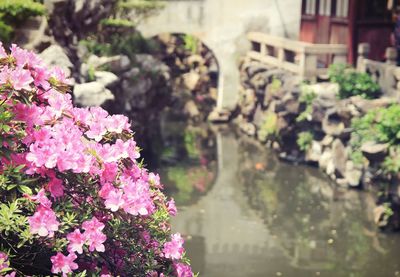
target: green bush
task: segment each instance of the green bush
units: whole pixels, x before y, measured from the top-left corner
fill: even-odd
[[[299,102],[305,104],[305,110],[301,113],[299,115],[296,119],[297,122],[301,122],[307,120],[311,115],[313,111],[312,105],[314,100],[316,97],[316,95],[309,85],[305,84],[304,83],[301,87],[301,93],[299,98]]]
[[[388,143],[392,153],[387,157],[382,165],[386,173],[400,172],[400,164],[397,160],[399,150],[396,146],[400,144],[400,104],[394,104],[386,108],[381,108],[370,111],[362,117],[360,118],[353,119],[352,126],[353,131],[351,137],[350,143],[353,150],[352,158],[354,162],[361,163],[363,159],[360,148],[364,142]]]
[[[378,98],[380,89],[378,84],[372,80],[371,76],[366,73],[359,73],[353,68],[347,65],[343,64],[332,64],[328,70],[329,77],[332,82],[338,83],[339,87],[339,98],[343,99],[358,95],[366,99]]]
[[[132,32],[128,34],[124,35],[116,34],[112,35],[103,42],[99,42],[98,37],[91,36],[86,39],[79,42],[87,47],[89,52],[98,56],[109,56],[122,54],[128,56],[132,60],[134,60],[134,56],[139,53],[148,53],[154,46],[139,33],[139,32],[132,30]]]
[[[101,20],[100,24],[107,27],[117,27],[115,28],[123,27],[128,28],[135,27],[135,23],[130,20],[126,19],[116,19],[108,18],[110,19],[105,19]]]
[[[258,132],[258,138],[262,141],[266,141],[269,139],[274,139],[278,136],[278,132],[277,127],[278,118],[276,114],[271,112],[268,112],[265,116],[264,120]]]
[[[164,6],[161,1],[157,0],[117,0],[115,7],[115,12],[112,16],[113,18],[122,19],[126,19],[132,22],[136,25],[145,18],[162,8]]]
[[[394,104],[386,108],[381,108],[370,111],[362,117],[354,119],[352,122],[353,133],[352,138],[361,143],[369,141],[373,141],[379,143],[400,144],[400,105]]]
[[[11,41],[14,28],[23,22],[28,18],[32,16],[44,15],[46,11],[44,5],[33,0],[0,0],[0,38],[3,42],[7,42]]]
[[[298,136],[297,143],[301,151],[307,151],[311,146],[313,139],[313,135],[311,132],[307,131],[306,131],[298,134]]]
[[[395,146],[390,148],[390,152],[388,156],[387,156],[382,164],[383,171],[388,174],[397,174],[399,171],[400,173],[400,158],[399,160],[400,154],[400,148],[399,146]]]
[[[199,43],[200,43],[198,39],[194,36],[187,34],[186,33],[183,37],[184,43],[184,47],[188,52],[189,50],[192,54],[196,54],[198,51],[199,47]]]

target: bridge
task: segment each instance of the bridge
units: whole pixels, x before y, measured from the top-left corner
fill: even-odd
[[[203,42],[206,46],[212,50],[219,64],[219,75],[217,108],[233,108],[237,101],[239,85],[238,61],[240,57],[245,55],[249,48],[249,44],[245,34],[250,31],[259,31],[282,37],[295,39],[298,37],[301,12],[301,1],[285,0],[171,0],[163,1],[164,7],[160,12],[147,18],[138,28],[146,38],[165,33],[183,33],[195,36]]]

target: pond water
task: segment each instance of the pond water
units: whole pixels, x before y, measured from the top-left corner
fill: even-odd
[[[152,152],[160,155],[146,157],[150,167],[160,173],[167,193],[175,198],[178,206],[178,214],[172,221],[173,231],[182,233],[186,239],[185,247],[195,272],[207,277],[236,276],[341,276],[352,277],[400,276],[400,234],[383,233],[374,226],[372,213],[374,200],[371,194],[359,191],[335,189],[328,179],[317,168],[282,163],[270,150],[251,139],[239,135],[231,128],[216,129],[188,126],[183,123],[163,121],[160,125],[161,132],[152,139]]]

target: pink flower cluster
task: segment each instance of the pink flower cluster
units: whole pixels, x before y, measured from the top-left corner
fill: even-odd
[[[30,232],[33,234],[37,234],[40,236],[46,236],[53,237],[55,232],[58,230],[59,224],[55,213],[51,208],[52,203],[45,195],[43,188],[37,195],[30,199],[34,200],[40,204],[37,207],[36,211],[33,216],[29,217],[28,220],[30,227]]]
[[[9,258],[7,254],[3,252],[0,252],[0,272],[4,272],[8,269],[10,265],[9,264]],[[3,275],[6,277],[14,277],[16,276],[16,272],[12,272],[7,274]]]
[[[25,136],[20,143],[21,148],[12,157],[12,164],[24,166],[25,173],[39,178],[43,187],[34,195],[24,195],[36,205],[36,211],[28,219],[31,234],[36,235],[42,238],[63,237],[64,233],[59,233],[61,215],[55,212],[55,207],[66,199],[74,200],[70,197],[78,197],[74,182],[65,177],[73,174],[82,176],[83,179],[92,181],[90,189],[95,191],[99,199],[93,199],[93,195],[82,200],[103,204],[100,209],[109,213],[99,221],[95,216],[75,226],[66,234],[68,255],[58,252],[51,258],[53,273],[69,274],[78,268],[77,255],[85,255],[85,252],[106,252],[107,231],[107,218],[116,217],[125,218],[129,216],[142,217],[147,220],[157,209],[163,209],[171,215],[177,214],[175,204],[172,200],[165,204],[165,197],[160,197],[161,182],[158,175],[147,171],[136,161],[140,157],[127,117],[120,115],[110,115],[100,107],[84,108],[73,107],[70,95],[62,92],[69,81],[60,69],[49,70],[38,56],[15,45],[11,46],[11,54],[7,54],[0,41],[0,100],[12,107],[16,120],[25,124]],[[190,267],[178,263],[184,253],[183,240],[179,234],[175,234],[159,251],[162,256],[172,260],[178,276],[188,276]],[[20,101],[15,104],[9,92],[25,96],[32,101],[28,104]],[[3,158],[2,164],[10,163]],[[155,243],[154,248],[161,246]],[[165,231],[169,228],[160,227]]]
[[[171,235],[171,241],[164,244],[164,248],[163,251],[166,258],[170,258],[176,260],[177,260],[181,258],[184,251],[183,245],[184,241],[179,233]]]

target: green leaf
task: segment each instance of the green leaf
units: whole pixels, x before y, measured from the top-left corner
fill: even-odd
[[[28,186],[24,185],[20,185],[19,184],[18,189],[21,193],[25,193],[29,195],[33,194],[32,193],[32,191]]]

